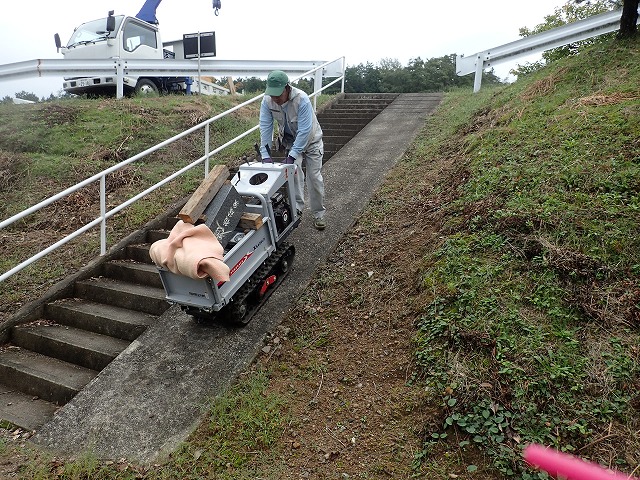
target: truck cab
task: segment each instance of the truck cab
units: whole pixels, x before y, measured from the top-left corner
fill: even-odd
[[[76,60],[89,59],[102,59],[119,58],[123,60],[134,59],[160,59],[171,57],[174,53],[164,50],[158,27],[135,17],[122,15],[112,15],[111,11],[108,17],[86,22],[77,27],[65,47],[60,45],[60,51],[66,59]],[[116,87],[116,77],[88,77],[64,78],[63,88],[66,92],[74,94],[112,94]],[[152,91],[156,93],[164,87],[156,78],[148,79],[143,79],[136,77],[125,77],[124,82],[125,93],[131,93],[137,91],[145,92]]]
[[[65,58],[73,61],[115,59],[126,60],[168,60],[176,57],[176,52],[183,51],[182,43],[177,47],[177,42],[170,42],[163,46],[155,13],[161,0],[146,0],[137,16],[115,15],[111,10],[107,17],[86,22],[77,27],[66,45],[62,45],[59,35],[55,35],[56,46]],[[148,94],[171,93],[190,94],[196,91],[200,94],[209,95],[226,95],[230,91],[204,79],[186,75],[169,77],[159,76],[124,76],[123,81],[123,94],[128,95],[135,93]],[[114,75],[95,76],[81,75],[64,78],[63,87],[65,92],[78,95],[111,96],[117,94],[118,78]],[[214,11],[217,16],[220,5],[220,0],[213,0]],[[165,47],[177,49],[172,51]]]
[[[89,58],[93,59],[112,58],[131,59],[135,58],[150,59],[163,59],[162,41],[157,26],[149,24],[132,16],[117,15],[84,23],[77,27],[65,47],[61,48],[61,53],[68,59],[80,59]],[[114,27],[113,31],[108,30],[108,22]]]

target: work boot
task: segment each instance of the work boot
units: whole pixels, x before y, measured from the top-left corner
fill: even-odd
[[[318,230],[324,230],[326,226],[326,222],[324,218],[315,218],[314,221],[314,227]]]

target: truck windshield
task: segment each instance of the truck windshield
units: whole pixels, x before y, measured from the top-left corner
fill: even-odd
[[[88,43],[105,39],[109,36],[113,37],[120,27],[124,16],[120,15],[121,16],[115,16],[116,23],[115,32],[107,32],[106,27],[107,22],[106,18],[95,20],[81,24],[74,32],[67,44],[67,48],[80,44]]]

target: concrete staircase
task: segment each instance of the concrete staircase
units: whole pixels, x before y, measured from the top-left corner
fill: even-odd
[[[323,131],[324,155],[324,162],[328,160],[368,124],[374,118],[392,102],[397,98],[399,94],[357,94],[351,93],[343,96],[334,101],[326,108],[318,112],[317,117]]]
[[[28,430],[37,430],[55,415],[56,410],[68,402],[91,381],[156,319],[169,308],[159,275],[149,256],[149,248],[152,243],[167,236],[177,220],[178,207],[126,239],[113,249],[113,253],[97,260],[77,275],[62,282],[65,286],[59,287],[55,293],[34,302],[26,314],[17,314],[10,328],[2,334],[4,342],[0,347],[0,420]],[[317,114],[324,133],[325,161],[329,159],[399,95],[393,94],[347,94],[340,97]]]
[[[52,417],[58,408],[69,401],[169,307],[158,273],[149,256],[149,247],[154,241],[167,236],[176,219],[167,217],[165,228],[146,230],[144,243],[130,243],[111,258],[95,267],[84,278],[72,282],[67,294],[43,304],[40,318],[12,326],[8,332],[9,340],[0,349],[0,418],[24,429],[36,430]]]

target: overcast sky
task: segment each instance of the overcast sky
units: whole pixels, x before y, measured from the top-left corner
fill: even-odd
[[[460,0],[456,1],[402,0],[389,1],[373,0],[323,0],[316,2],[298,0],[222,0],[218,17],[214,15],[211,0],[164,0],[156,10],[163,41],[181,39],[185,33],[216,31],[217,58],[225,60],[333,60],[344,56],[348,67],[369,62],[377,64],[383,59],[396,59],[405,67],[411,59],[419,58],[425,60],[450,54],[468,55],[520,39],[519,27],[533,28],[544,21],[544,17],[566,2],[561,0]],[[106,16],[110,9],[117,14],[136,15],[145,0],[93,0],[85,2],[59,0],[55,1],[4,1],[0,21],[0,64],[39,59],[59,59],[63,56],[55,51],[54,34],[58,32],[64,45],[75,27],[81,23]],[[0,81],[0,98],[24,90],[42,97],[60,91],[62,79],[48,76],[32,80]],[[505,78],[513,65],[499,65],[495,70],[499,78]],[[523,63],[528,59],[520,59],[515,63]]]

